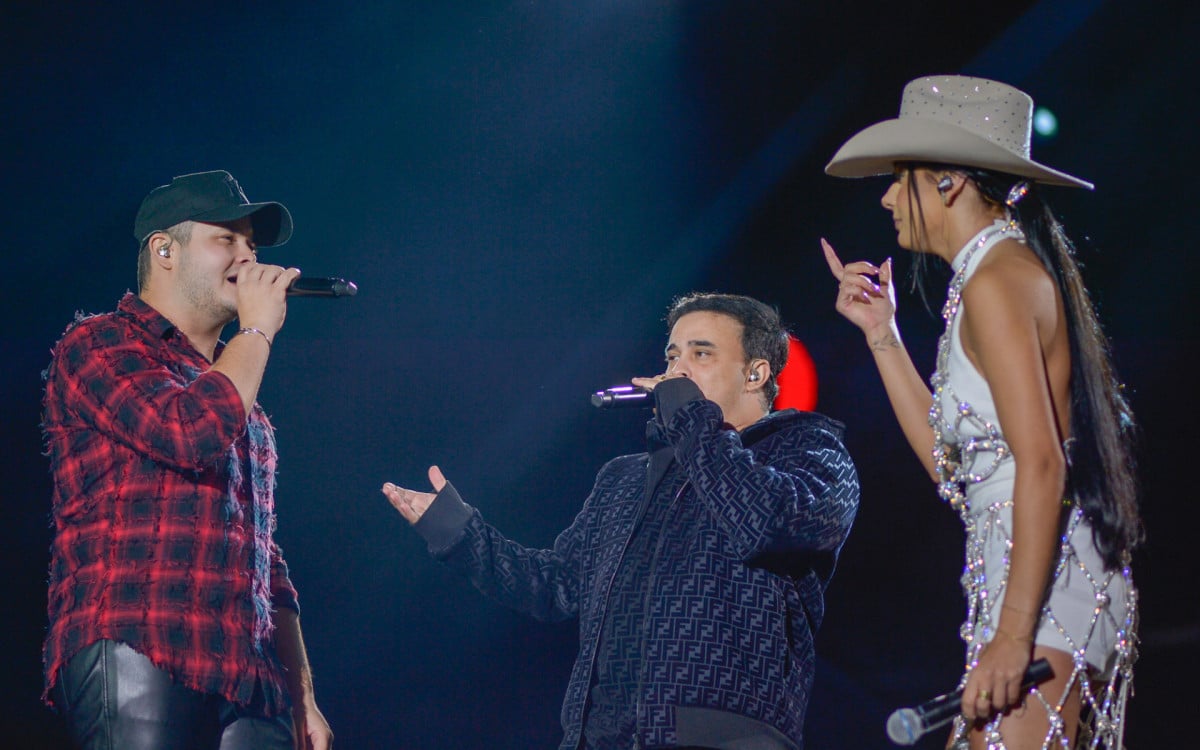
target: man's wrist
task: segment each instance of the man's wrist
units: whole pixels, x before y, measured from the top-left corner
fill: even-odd
[[[311,671],[305,668],[301,673],[298,678],[289,675],[288,686],[289,692],[292,696],[293,704],[297,707],[313,703],[314,690]]]
[[[256,334],[262,337],[266,341],[269,350],[273,345],[272,338],[264,331],[258,327],[250,326],[245,326],[238,329],[238,331],[234,334],[235,336],[243,334]]]

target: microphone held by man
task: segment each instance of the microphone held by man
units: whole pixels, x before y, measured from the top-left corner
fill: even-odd
[[[341,278],[331,277],[306,277],[302,276],[297,278],[288,286],[287,293],[288,297],[346,297],[356,295],[358,289],[355,283]]]
[[[632,385],[623,385],[596,392],[591,395],[591,403],[595,408],[605,409],[653,408],[655,404],[653,393]]]

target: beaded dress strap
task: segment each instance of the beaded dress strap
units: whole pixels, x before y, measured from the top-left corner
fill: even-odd
[[[954,323],[961,309],[962,290],[966,283],[972,258],[982,248],[1007,236],[1024,243],[1025,237],[1019,226],[1013,221],[997,221],[955,258],[957,268],[949,284],[946,301],[942,311],[945,328],[938,342],[936,368],[930,381],[934,393],[928,419],[934,435],[932,455],[934,466],[939,478],[938,495],[961,513],[967,513],[965,486],[983,481],[994,474],[1003,461],[1011,456],[1007,443],[996,425],[982,417],[971,404],[958,398],[949,385],[949,365]],[[963,421],[968,421],[986,437],[971,437],[954,446],[947,441],[947,430],[958,434]],[[947,394],[956,405],[953,422],[947,422],[943,409],[943,394]],[[977,472],[972,472],[975,456],[986,453],[992,455],[991,464]]]

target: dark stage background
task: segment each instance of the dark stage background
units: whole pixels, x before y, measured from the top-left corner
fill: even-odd
[[[843,420],[864,481],[863,508],[830,591],[807,735],[812,749],[886,748],[886,714],[953,687],[961,667],[960,521],[938,501],[898,433],[861,336],[833,312],[834,286],[817,247],[825,235],[848,257],[905,258],[877,201],[885,182],[832,180],[821,168],[845,136],[896,111],[903,82],[922,73],[961,72],[1002,78],[1024,88],[1059,116],[1059,136],[1035,145],[1035,158],[1097,182],[1095,194],[1060,190],[1054,200],[1075,238],[1145,433],[1142,480],[1149,541],[1135,563],[1143,600],[1142,647],[1127,737],[1130,748],[1193,747],[1193,677],[1200,671],[1194,488],[1188,468],[1196,423],[1196,98],[1196,4],[1111,2],[876,3],[568,1],[482,2],[237,3],[221,0],[200,4],[8,2],[0,26],[5,320],[0,407],[3,472],[3,747],[59,748],[56,717],[38,704],[50,486],[38,428],[41,368],[74,311],[107,311],[136,280],[132,218],[144,193],[180,173],[228,168],[254,199],[285,201],[297,221],[292,243],[263,259],[359,282],[355,300],[293,302],[259,397],[279,430],[279,538],[299,588],[318,697],[342,748],[554,748],[559,737],[558,709],[576,644],[574,624],[540,625],[493,605],[434,563],[377,489],[384,480],[424,487],[426,466],[436,462],[488,519],[520,541],[546,547],[573,516],[606,458],[640,450],[641,416],[592,410],[589,392],[659,368],[667,302],[692,289],[747,293],[777,305],[818,363],[821,411]],[[940,325],[907,293],[900,309],[909,346],[927,373]]]

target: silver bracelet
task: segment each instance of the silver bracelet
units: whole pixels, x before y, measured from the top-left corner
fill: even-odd
[[[249,333],[255,333],[260,335],[267,341],[269,349],[272,347],[272,342],[269,336],[263,331],[254,327],[242,327],[236,332],[235,336],[237,335]]]

